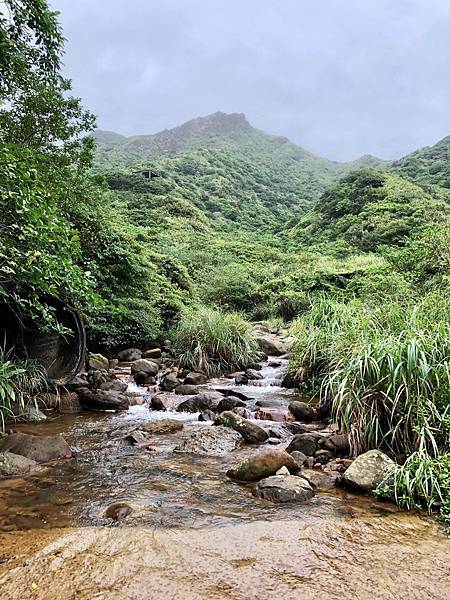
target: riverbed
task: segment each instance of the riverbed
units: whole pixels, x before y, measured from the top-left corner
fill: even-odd
[[[0,481],[1,578],[2,598],[231,598],[235,599],[278,598],[450,598],[449,541],[437,524],[427,516],[398,510],[397,506],[334,487],[325,487],[307,504],[276,505],[252,496],[250,486],[234,483],[224,475],[229,467],[256,450],[250,446],[222,457],[198,456],[174,453],[173,448],[194,429],[212,424],[198,421],[198,414],[151,411],[146,403],[119,413],[86,413],[53,417],[43,424],[18,426],[18,430],[41,435],[62,433],[76,453],[73,459],[56,463],[31,476]],[[269,360],[262,369],[263,381],[235,388],[253,398],[248,407],[253,410],[257,400],[274,399],[287,406],[295,394],[279,385],[286,362]],[[183,420],[183,431],[154,437],[150,449],[130,445],[123,438],[144,423],[166,418]],[[110,518],[109,506],[127,506],[123,519]],[[209,382],[208,387],[234,389],[230,378]]]

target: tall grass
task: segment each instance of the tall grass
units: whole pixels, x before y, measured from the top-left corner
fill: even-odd
[[[0,350],[0,419],[1,423],[0,428],[3,430],[5,426],[5,420],[8,416],[22,412],[27,404],[34,401],[35,396],[47,389],[47,380],[45,370],[40,364],[35,361],[29,360],[12,360],[11,356],[3,350]]]
[[[172,338],[174,349],[180,356],[180,364],[190,369],[200,369],[210,376],[214,376],[224,372],[244,367],[255,361],[258,357],[258,349],[250,324],[237,313],[227,313],[202,306],[184,309],[177,326],[172,333]]]
[[[317,391],[323,401],[330,404],[333,417],[349,435],[352,450],[355,455],[370,448],[381,447],[393,454],[407,454],[421,450],[434,458],[449,445],[450,335],[450,302],[443,294],[433,293],[423,298],[417,305],[410,305],[392,301],[377,305],[354,300],[347,303],[322,298],[292,327],[297,339],[291,368],[304,377],[314,378]]]

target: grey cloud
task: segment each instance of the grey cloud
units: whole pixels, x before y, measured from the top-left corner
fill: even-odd
[[[151,133],[180,124],[193,117],[217,111],[244,112],[252,124],[269,132],[285,136],[316,153],[337,160],[353,159],[368,152],[384,158],[398,157],[420,146],[431,144],[450,133],[450,2],[446,0],[247,0],[75,0],[52,0],[52,6],[60,12],[66,38],[65,72],[73,79],[75,93],[84,98],[84,104],[98,115],[99,126],[125,134]]]

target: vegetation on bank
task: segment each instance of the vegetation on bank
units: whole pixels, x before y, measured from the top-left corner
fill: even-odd
[[[204,371],[209,376],[216,376],[223,373],[244,368],[256,362],[259,356],[257,344],[250,325],[240,314],[232,312],[225,313],[205,306],[185,308],[182,312],[181,316],[172,333],[173,347],[179,356],[181,365],[189,369]]]

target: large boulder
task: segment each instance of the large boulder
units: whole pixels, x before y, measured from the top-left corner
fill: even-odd
[[[308,480],[302,477],[291,475],[276,475],[260,480],[251,493],[256,497],[262,498],[276,503],[305,502],[311,499],[314,495],[314,489]]]
[[[234,411],[235,408],[240,407],[244,407],[246,406],[245,402],[236,397],[230,396],[221,399],[219,403],[217,408],[219,413],[226,411]]]
[[[301,452],[307,456],[313,456],[318,448],[318,438],[315,436],[308,433],[302,433],[294,436],[290,443],[286,449],[288,453],[295,451]]]
[[[100,370],[109,370],[109,360],[101,354],[97,354],[91,353],[88,359],[88,364],[91,369]]]
[[[140,372],[144,373],[150,376],[156,376],[159,370],[159,366],[158,364],[147,359],[138,359],[132,363],[131,368],[131,373],[134,374]]]
[[[83,407],[89,410],[99,411],[108,410],[128,410],[129,404],[129,398],[124,393],[113,390],[91,390],[87,388],[80,388],[78,391],[78,395],[80,403]]]
[[[226,427],[204,427],[192,433],[174,448],[174,452],[181,453],[206,454],[219,456],[235,450],[244,444],[244,440],[240,434]]]
[[[1,439],[0,440],[0,452],[9,452],[23,456],[39,463],[43,463],[58,459],[68,458],[72,458],[72,452],[69,446],[62,436],[37,436],[21,433],[13,433]]]
[[[21,475],[29,472],[37,468],[38,464],[36,461],[21,455],[6,451],[0,453],[0,478]]]
[[[376,489],[378,485],[382,483],[388,475],[390,470],[395,468],[395,463],[385,454],[379,450],[370,450],[356,458],[344,473],[343,480],[346,485],[363,492],[370,492]]]
[[[284,466],[288,469],[290,473],[297,473],[300,469],[298,463],[285,451],[271,449],[254,455],[242,461],[237,465],[227,471],[227,476],[236,480],[249,482],[254,481],[258,481],[264,478],[274,475],[280,468]]]
[[[100,385],[100,389],[104,391],[114,391],[124,393],[127,389],[128,385],[124,382],[117,379],[105,382]]]
[[[265,353],[269,356],[281,356],[287,353],[288,349],[287,345],[281,340],[277,337],[268,334],[262,335],[256,338],[260,348]]]
[[[178,386],[175,390],[175,393],[179,395],[194,395],[199,394],[201,390],[198,386],[186,384]]]
[[[184,401],[178,406],[177,411],[182,412],[196,413],[212,409],[213,405],[213,400],[210,399],[199,394]]]
[[[195,372],[193,371],[188,373],[186,377],[184,382],[185,384],[194,385],[201,385],[206,384],[207,380],[207,376],[204,373],[200,372]]]
[[[142,354],[142,358],[149,359],[157,359],[161,358],[162,354],[162,352],[160,348],[155,348],[147,350]]]
[[[181,421],[174,419],[161,419],[161,420],[148,423],[141,425],[139,429],[149,434],[150,435],[169,434],[177,432],[183,429],[183,424]]]
[[[136,348],[129,348],[123,350],[119,352],[117,356],[120,361],[123,362],[132,362],[137,360],[141,358],[142,356],[142,352],[140,349]]]
[[[168,392],[172,391],[182,384],[181,383],[181,382],[178,378],[176,373],[174,372],[168,372],[163,378],[160,385],[161,389]]]
[[[238,415],[231,411],[224,411],[219,415],[215,421],[215,425],[221,425],[233,429],[242,435],[246,443],[253,444],[264,443],[269,437],[268,433],[263,428],[249,420]]]
[[[300,401],[294,401],[289,404],[289,409],[296,421],[299,421],[308,423],[312,421],[316,418],[316,411],[311,406],[304,402]]]

